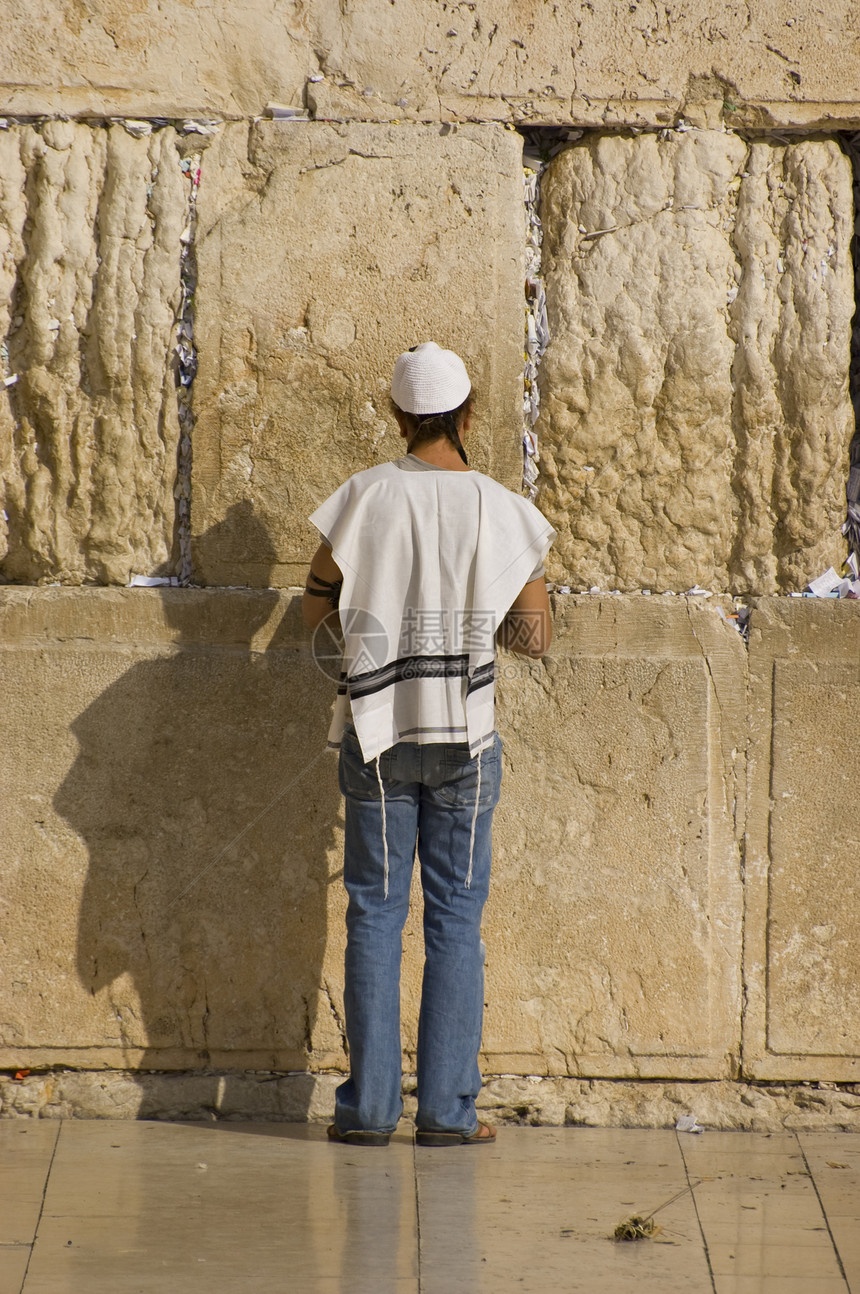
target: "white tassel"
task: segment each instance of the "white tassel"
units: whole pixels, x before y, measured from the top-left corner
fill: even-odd
[[[468,870],[466,881],[466,888],[470,888],[473,871],[473,861],[476,826],[480,798],[481,786],[481,759],[482,751],[479,750],[478,754],[477,771],[477,782],[475,802],[471,826],[469,861]]]
[[[389,888],[389,859],[387,837],[385,792],[379,765],[379,759],[377,756],[376,763],[376,768],[378,783],[380,788],[381,796],[382,827],[384,858],[384,899],[387,900]]]

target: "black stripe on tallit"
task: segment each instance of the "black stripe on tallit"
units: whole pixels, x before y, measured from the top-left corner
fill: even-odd
[[[350,698],[360,698],[374,694],[397,682],[420,678],[465,677],[468,672],[468,655],[422,656],[401,658],[374,671],[350,677],[342,674],[338,690],[339,695],[349,694]],[[478,668],[469,683],[466,693],[470,693],[494,681],[495,663],[491,661]]]
[[[359,675],[350,676],[347,681],[347,688],[351,698],[359,698],[373,694],[397,682],[418,678],[463,677],[468,673],[468,654],[436,656],[413,656],[398,659],[376,670]]]
[[[491,662],[477,668],[469,683],[467,690],[467,695],[471,694],[480,688],[494,682],[495,662]]]

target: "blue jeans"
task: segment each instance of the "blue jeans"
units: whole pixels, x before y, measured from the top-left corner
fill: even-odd
[[[425,959],[418,1037],[418,1128],[471,1134],[478,1127],[474,1101],[481,1088],[477,1058],[482,1032],[484,983],[481,919],[489,888],[492,814],[499,797],[501,774],[501,741],[496,734],[493,744],[471,759],[467,745],[398,743],[372,762],[365,764],[354,730],[348,726],[340,751],[340,785],[346,801],[344,880],[348,895],[345,1008],[351,1075],[336,1091],[335,1125],[342,1132],[359,1129],[392,1132],[401,1114],[400,970],[403,926],[408,912],[412,868],[417,846],[424,900]],[[387,879],[383,827],[383,808],[387,849]]]

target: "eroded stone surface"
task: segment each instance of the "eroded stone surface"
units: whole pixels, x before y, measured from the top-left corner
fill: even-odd
[[[737,531],[729,564],[731,586],[763,593],[799,589],[832,563],[838,568],[846,553],[839,529],[844,518],[848,447],[855,426],[847,382],[854,295],[851,247],[853,202],[851,164],[835,140],[809,140],[786,146],[765,141],[752,142],[740,191],[734,240],[740,263],[739,291],[731,313],[737,346],[733,371]]]
[[[860,1085],[812,1084],[760,1084],[725,1081],[687,1083],[674,1082],[495,1076],[488,1074],[477,1104],[484,1122],[560,1126],[672,1128],[681,1114],[693,1114],[705,1129],[777,1132],[785,1130],[860,1131]],[[339,1074],[222,1073],[169,1075],[160,1073],[61,1071],[18,1079],[0,1075],[0,1118],[221,1119],[231,1120],[331,1122]],[[415,1078],[404,1078],[404,1118],[415,1118]]]
[[[332,684],[313,665],[295,607],[271,592],[216,594],[203,590],[5,590],[2,594],[2,721],[4,760],[1,795],[7,807],[3,891],[17,918],[4,932],[3,1047],[51,1057],[71,1053],[76,1063],[168,1069],[231,1064],[302,1069],[312,1053],[321,1068],[343,1059],[342,1037],[327,989],[326,943],[329,897],[341,925],[340,889],[329,882],[339,866],[336,763],[324,748]]]
[[[740,899],[735,788],[742,765],[744,647],[714,608],[678,599],[606,598],[560,600],[553,651],[543,667],[510,663],[517,677],[501,679],[500,730],[506,751],[505,788],[494,826],[494,883],[488,908],[488,1005],[484,1042],[489,1071],[607,1075],[681,1075],[711,1077],[728,1074],[738,1047]]]
[[[559,531],[551,574],[575,587],[686,589],[694,586],[764,593],[799,589],[844,551],[839,529],[852,418],[847,388],[852,307],[850,164],[834,141],[746,145],[739,137],[707,130],[668,135],[589,135],[553,160],[543,184],[544,257],[551,339],[541,370],[544,491],[541,504]]]
[[[126,583],[132,571],[147,574],[171,560],[178,423],[172,360],[175,318],[180,294],[180,252],[187,197],[172,127],[136,140],[121,127],[95,128],[56,121],[0,131],[0,329],[8,351],[4,374],[18,379],[0,394],[0,477],[5,487],[0,536],[3,578],[16,582]]]
[[[4,48],[0,53],[0,110],[24,114],[48,112],[182,115],[202,111],[244,116],[261,113],[269,100],[299,106],[305,96],[319,117],[367,120],[512,120],[662,126],[682,115],[698,124],[764,127],[857,124],[860,99],[860,61],[856,55],[857,15],[848,0],[834,0],[816,11],[773,0],[755,6],[694,0],[682,11],[664,2],[626,8],[607,1],[481,0],[480,4],[441,0],[364,0],[359,6],[338,0],[284,0],[273,6],[253,0],[239,10],[228,4],[108,0],[96,8],[67,0],[55,7],[42,0],[10,0],[5,7]]]
[[[316,540],[306,516],[351,473],[403,453],[388,394],[393,360],[405,348],[430,337],[464,355],[477,397],[471,440],[474,465],[515,486],[521,471],[523,256],[522,172],[519,137],[496,127],[349,126],[276,122],[226,128],[206,154],[201,184],[196,335],[201,363],[194,391],[194,560],[199,579],[208,584],[302,583]],[[255,549],[256,531],[224,521],[231,506],[242,502],[266,532],[276,558],[265,570]]]
[[[0,57],[0,111],[27,115],[59,111],[80,115],[183,116],[204,111],[248,116],[262,110],[268,100],[300,104],[305,76],[317,63],[308,50],[307,34],[297,19],[298,5],[291,0],[278,0],[277,5],[251,0],[239,8],[222,0],[162,3],[152,0],[102,0],[97,6],[75,0],[9,0],[4,7],[4,45]]]
[[[757,1077],[851,1079],[860,1074],[856,1040],[860,1034],[860,995],[856,971],[860,955],[858,928],[857,838],[854,793],[860,771],[854,722],[860,697],[860,624],[853,603],[762,600],[755,608],[750,643],[751,711],[750,783],[747,858],[746,975],[749,1006],[745,1021],[744,1050],[748,1072]]]

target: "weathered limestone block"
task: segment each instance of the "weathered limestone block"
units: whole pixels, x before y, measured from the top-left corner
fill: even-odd
[[[736,544],[729,564],[732,587],[764,593],[804,588],[808,580],[846,556],[839,529],[844,518],[847,449],[855,426],[848,385],[854,290],[850,243],[853,230],[852,174],[849,160],[834,140],[815,140],[785,146],[767,141],[753,141],[739,195],[734,239],[742,272],[732,314],[737,347],[734,366],[736,459],[734,483],[738,510]]]
[[[194,561],[199,580],[209,584],[302,583],[316,538],[305,518],[347,475],[404,451],[389,406],[390,371],[397,353],[430,337],[464,355],[477,397],[472,436],[474,465],[515,486],[521,471],[523,260],[522,170],[519,137],[496,126],[434,127],[264,122],[225,128],[205,156],[200,192],[196,334],[201,366],[194,387]],[[255,533],[223,523],[229,508],[240,501],[252,507],[276,551],[275,564],[264,566],[254,548]]]
[[[0,1067],[66,1065],[95,1070],[342,1069],[344,902],[336,767],[324,748],[334,684],[313,665],[295,597],[269,590],[0,589],[0,796],[6,807],[2,889],[7,908],[0,1001]],[[506,748],[505,784],[496,824],[495,884],[486,918],[488,1006],[482,1063],[487,1073],[703,1078],[732,1073],[740,1020],[740,906],[736,817],[743,816],[741,714],[745,659],[742,641],[712,608],[676,599],[583,599],[565,603],[550,664],[524,665],[505,656],[499,719]],[[416,903],[404,936],[404,1051],[412,1068],[422,959],[420,904]],[[207,1077],[207,1104],[224,1114],[241,1108],[241,1095]],[[79,1098],[68,1086],[32,1098],[67,1113]],[[127,1086],[104,1097],[104,1113],[135,1106]],[[271,1109],[294,1111],[287,1093]],[[168,1108],[183,1110],[192,1089]]]
[[[89,1071],[83,1070],[34,1075],[18,1080],[0,1075],[0,1118],[74,1118],[128,1120],[157,1118],[168,1120],[190,1119],[213,1120],[254,1119],[267,1122],[330,1121],[334,1104],[334,1090],[341,1077],[334,1074],[296,1073],[285,1075],[268,1071],[167,1073],[131,1071]]]
[[[860,1011],[857,849],[856,791],[860,769],[855,725],[860,695],[860,619],[852,602],[797,600],[761,600],[754,608],[750,641],[751,732],[746,860],[745,974],[748,1002],[744,1028],[744,1071],[756,1078],[811,1078],[844,1081],[860,1077]]]
[[[858,18],[848,0],[801,11],[787,0],[768,0],[753,7],[693,0],[683,11],[662,2],[630,8],[605,0],[487,0],[467,4],[441,0],[321,0],[233,5],[221,0],[123,0],[87,6],[70,0],[6,0],[0,67],[0,111],[22,114],[61,113],[181,116],[202,111],[235,116],[259,115],[269,100],[299,106],[304,95],[318,117],[369,120],[507,120],[662,126],[682,116],[699,125],[835,127],[860,121],[860,59],[856,56]]]
[[[73,115],[184,116],[205,111],[243,116],[261,112],[268,100],[299,104],[305,77],[316,61],[308,50],[307,35],[296,15],[301,6],[291,0],[250,0],[240,6],[220,0],[179,0],[101,0],[98,5],[69,0],[6,0],[4,7],[4,40],[0,55],[0,111],[24,115],[62,111]]]
[[[543,183],[544,261],[551,339],[541,370],[542,416],[539,431],[546,485],[540,503],[560,533],[553,553],[559,574],[579,587],[687,589],[697,582],[723,589],[731,534],[731,475],[733,451],[730,374],[734,348],[729,333],[728,299],[735,282],[735,257],[731,244],[734,208],[747,149],[738,136],[692,131],[662,139],[655,135],[589,137],[553,161]]]
[[[221,1066],[294,1069],[343,1063],[342,1032],[327,987],[326,937],[329,896],[337,921],[333,957],[343,919],[340,886],[330,884],[341,865],[337,839],[339,804],[335,762],[324,747],[332,684],[313,665],[296,607],[273,592],[186,590],[29,590],[0,589],[0,718],[5,841],[2,888],[11,918],[4,923],[0,1065],[68,1063],[90,1067],[181,1069]]]
[[[490,1123],[554,1126],[673,1128],[680,1115],[693,1114],[705,1129],[765,1132],[798,1131],[860,1131],[860,1085],[812,1084],[754,1084],[735,1081],[588,1080],[535,1076],[487,1076],[477,1103],[482,1119]],[[128,1071],[111,1072],[59,1070],[16,1079],[0,1074],[0,1118],[57,1118],[331,1122],[339,1074],[248,1072],[167,1073]],[[416,1116],[415,1076],[403,1076],[404,1114],[407,1119]]]
[[[685,590],[697,583],[714,589],[763,593],[798,589],[840,555],[844,481],[852,424],[848,376],[853,290],[850,251],[852,198],[850,165],[834,141],[747,145],[735,135],[689,130],[667,136],[590,136],[556,157],[543,184],[544,257],[551,339],[541,370],[544,507],[559,532],[552,575],[575,586]]]
[[[398,0],[392,20],[392,0],[371,0],[363,5],[314,4],[308,20],[323,79],[308,86],[308,101],[319,117],[370,120],[454,118],[572,123],[582,126],[664,126],[682,116],[701,126],[765,127],[846,123],[856,119],[860,92],[860,64],[848,32],[857,32],[857,15],[844,0],[819,13],[798,15],[797,7],[781,2],[755,6],[754,12],[733,4],[694,3],[681,11],[663,3],[630,7],[598,0],[594,3],[545,4],[540,0],[501,0],[478,4],[449,4],[434,0]]]
[[[575,93],[580,42],[578,24],[583,10],[579,4],[546,4],[538,0],[496,0],[478,5],[441,3],[437,0],[372,0],[357,8],[325,0],[312,6],[309,16],[313,44],[319,55],[322,80],[308,85],[308,101],[318,118],[422,121],[453,118],[471,120],[567,120]],[[578,95],[576,108],[585,108]]]
[[[860,98],[860,60],[856,55],[857,15],[847,0],[837,0],[813,13],[781,0],[767,0],[750,7],[698,0],[682,14],[668,3],[626,8],[606,2],[582,6],[579,25],[581,45],[576,57],[577,96],[605,108],[600,123],[661,124],[681,116],[695,125],[763,128],[787,125],[832,128],[856,119],[856,104]]]
[[[172,556],[178,422],[172,361],[175,319],[180,297],[180,238],[186,218],[186,192],[172,127],[136,140],[121,127],[96,128],[55,121],[0,131],[0,333],[6,340],[5,374],[18,380],[0,393],[0,480],[5,488],[0,528],[0,571],[7,582],[126,583],[131,572],[149,573]]]
[[[705,1129],[769,1132],[811,1130],[860,1130],[860,1089],[857,1085],[815,1084],[755,1084],[739,1081],[676,1082],[615,1080],[586,1080],[506,1076],[487,1081],[478,1103],[490,1121],[599,1127],[674,1127],[680,1116],[692,1114]]]
[[[590,3],[511,0],[464,4],[430,0],[367,0],[359,6],[320,0],[308,10],[309,33],[324,79],[307,87],[308,101],[319,117],[374,120],[455,118],[566,123],[596,127],[609,125],[662,126],[682,116],[698,125],[746,127],[839,125],[857,120],[860,97],[860,61],[856,54],[857,16],[845,0],[827,6],[825,12],[799,14],[796,7],[779,0],[749,9],[731,3],[711,4],[696,0],[682,11],[663,3],[627,7],[600,0]]]
[[[484,1038],[487,1072],[613,1076],[717,1077],[732,1074],[739,1045],[741,905],[738,840],[742,827],[743,726],[745,655],[742,640],[713,607],[682,599],[603,597],[558,600],[555,642],[545,666],[508,663],[500,685],[499,728],[505,747],[505,783],[494,826],[494,879],[487,916],[488,1007]]]

